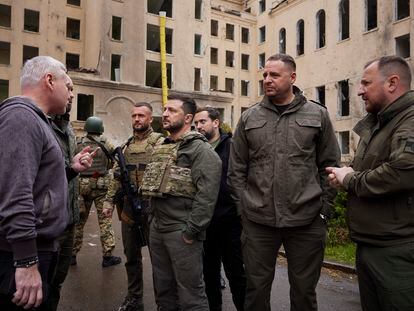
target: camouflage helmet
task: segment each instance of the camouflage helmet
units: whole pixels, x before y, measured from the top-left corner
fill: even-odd
[[[87,133],[102,134],[104,131],[103,121],[99,117],[91,116],[86,121],[84,127],[84,129]]]

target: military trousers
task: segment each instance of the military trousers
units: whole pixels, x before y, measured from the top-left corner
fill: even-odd
[[[356,264],[362,309],[365,311],[381,311],[414,310],[414,242],[410,242],[394,246],[386,247],[380,247],[357,243]]]
[[[167,233],[157,231],[152,222],[150,230],[150,242],[149,247],[153,270],[154,292],[157,305],[159,311],[209,311],[208,303],[205,291],[203,276],[202,251],[203,247],[202,241],[194,240],[193,244],[187,244],[183,240],[181,231],[165,232]]]
[[[242,227],[239,217],[235,216],[226,219],[226,221],[218,221],[210,223],[206,231],[206,239],[204,242],[204,253],[203,260],[204,278],[210,311],[222,311],[221,276],[220,274],[222,262],[224,268],[225,274],[228,279],[234,305],[238,311],[244,310],[244,306],[246,282],[240,239]]]
[[[246,272],[247,283],[245,305],[245,310],[252,311],[270,311],[270,296],[272,284],[274,278],[276,262],[279,249],[283,245],[286,253],[288,269],[288,276],[290,287],[290,302],[292,311],[304,311],[317,310],[316,289],[323,261],[326,235],[326,224],[318,215],[310,225],[297,227],[279,228],[262,225],[243,218],[242,249]]]

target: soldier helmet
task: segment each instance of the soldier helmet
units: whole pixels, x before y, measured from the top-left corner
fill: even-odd
[[[86,121],[84,126],[84,130],[88,133],[98,134],[102,134],[104,131],[103,121],[99,117],[91,116]]]

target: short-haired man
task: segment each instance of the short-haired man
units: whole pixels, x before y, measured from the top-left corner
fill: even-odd
[[[128,285],[128,292],[123,302],[117,311],[144,311],[143,298],[144,285],[143,280],[142,246],[143,247],[140,237],[140,228],[142,228],[144,235],[148,233],[147,215],[148,201],[140,198],[142,210],[141,215],[137,215],[137,211],[133,210],[123,194],[122,198],[117,198],[120,202],[117,203],[122,232],[122,238],[126,260],[125,266],[127,275]],[[141,186],[143,174],[146,166],[150,160],[154,147],[162,142],[162,134],[154,132],[151,125],[153,121],[153,108],[149,103],[145,102],[134,103],[131,114],[133,134],[127,141],[122,148],[126,163],[130,168],[133,167],[129,172],[129,177],[131,181],[137,189]],[[103,213],[108,217],[111,217],[114,207],[114,199],[119,192],[121,187],[119,180],[112,178],[105,200]],[[117,170],[118,166],[116,164],[114,170]]]
[[[67,196],[67,181],[73,178],[79,172],[90,167],[93,155],[86,149],[75,156],[66,168],[62,152],[47,118],[51,114],[64,114],[68,103],[71,99],[71,84],[64,65],[52,57],[38,56],[27,61],[22,70],[21,80],[22,96],[11,97],[0,104],[0,135],[2,139],[0,149],[0,198],[0,287],[0,310],[21,310],[35,307],[39,310],[43,310],[45,306],[40,304],[47,299],[47,289],[54,269],[59,236],[68,225]]]
[[[414,93],[411,89],[411,71],[407,62],[399,56],[384,56],[370,62],[365,66],[358,93],[365,102],[365,108],[368,113],[353,129],[361,137],[352,165],[339,168],[327,168],[331,185],[345,189],[348,193],[348,202],[347,217],[351,239],[357,243],[356,265],[362,306],[362,310],[414,310],[414,182]]]
[[[218,110],[212,107],[199,108],[194,118],[194,123],[197,131],[205,136],[210,144],[218,154],[222,162],[222,173],[219,193],[216,205],[212,219],[206,231],[206,239],[204,243],[203,268],[204,272],[204,278],[210,311],[218,311],[222,310],[221,278],[220,272],[222,263],[229,283],[233,301],[238,311],[244,310],[244,302],[246,282],[244,267],[242,256],[240,239],[242,228],[240,218],[237,213],[237,207],[229,192],[227,185],[227,176],[230,147],[232,142],[231,133],[225,133],[220,130],[220,114]]]
[[[267,59],[263,73],[265,95],[262,101],[243,113],[236,129],[231,150],[229,169],[229,184],[242,215],[243,230],[242,235],[243,254],[247,281],[245,309],[259,311],[270,310],[270,294],[278,251],[282,244],[287,256],[290,290],[291,310],[317,310],[316,294],[315,289],[318,281],[323,260],[326,234],[326,225],[324,219],[329,212],[331,201],[336,194],[328,185],[325,167],[331,164],[339,165],[340,152],[333,128],[326,108],[306,99],[298,88],[293,85],[296,79],[296,64],[291,56],[284,54],[276,54]]]
[[[150,239],[149,247],[153,269],[154,287],[157,305],[160,310],[209,310],[203,280],[202,252],[206,229],[212,217],[220,185],[221,165],[220,159],[208,143],[204,136],[191,130],[191,124],[196,111],[196,102],[190,98],[178,96],[170,96],[164,108],[163,117],[163,126],[170,134],[161,145],[155,146],[151,161],[145,171],[142,188],[143,193],[151,196],[151,207],[153,215],[150,226]]]

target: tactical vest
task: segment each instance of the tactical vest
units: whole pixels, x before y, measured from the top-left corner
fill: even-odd
[[[191,169],[177,166],[177,154],[180,144],[181,143],[173,143],[169,144],[163,144],[155,146],[152,156],[151,163],[147,165],[144,175],[142,185],[140,189],[143,195],[161,197],[165,194],[181,197],[193,198],[196,192],[196,189],[191,176]]]
[[[93,177],[91,176],[97,177],[104,176],[108,174],[108,172],[110,161],[103,150],[99,150],[93,159],[92,166],[88,169],[80,173],[80,177]],[[91,146],[93,151],[94,150],[99,147],[98,143],[91,140],[86,137],[77,138],[77,153],[87,146]],[[102,137],[94,137],[97,141],[106,146],[106,138]]]
[[[152,153],[156,142],[163,136],[159,133],[152,132],[146,139],[128,144],[124,152],[124,156],[127,164],[130,166],[135,164],[135,169],[130,171],[130,179],[138,188],[141,184],[146,166],[150,162]]]

